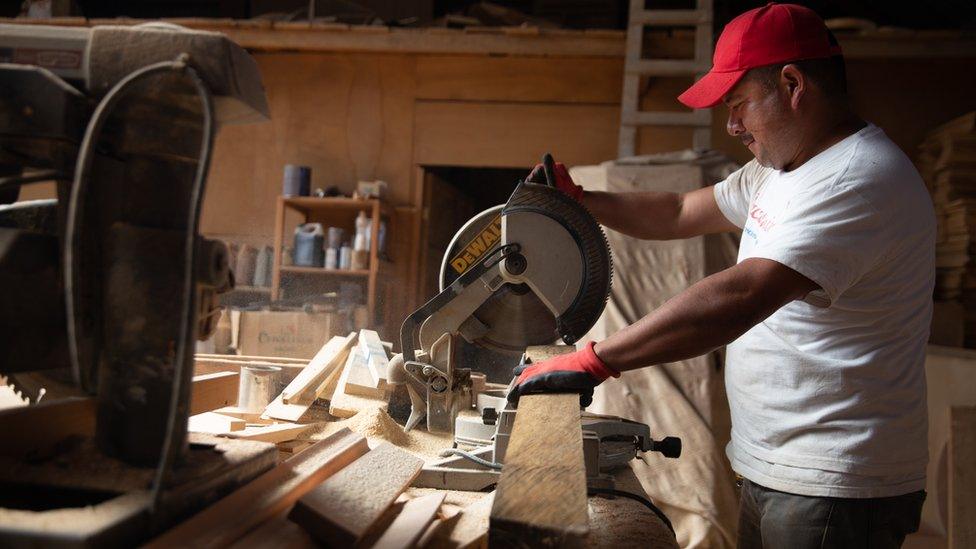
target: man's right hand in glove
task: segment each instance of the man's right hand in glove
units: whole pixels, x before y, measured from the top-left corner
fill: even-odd
[[[619,377],[620,373],[609,367],[593,351],[594,343],[590,342],[581,350],[557,356],[548,360],[518,368],[515,373],[519,377],[508,395],[508,400],[517,405],[519,397],[526,394],[549,393],[580,393],[581,406],[586,408],[592,401],[594,387],[610,377]]]
[[[565,194],[578,202],[582,201],[584,189],[575,183],[572,179],[566,167],[563,163],[554,163],[554,171],[556,187]],[[546,183],[546,178],[543,164],[537,164],[533,170],[529,173],[528,181],[536,183]]]

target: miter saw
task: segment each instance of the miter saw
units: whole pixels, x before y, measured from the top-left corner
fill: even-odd
[[[506,402],[507,387],[485,383],[480,356],[504,354],[512,358],[509,369],[526,360],[526,348],[562,341],[573,345],[594,325],[604,308],[610,289],[612,269],[610,251],[603,231],[586,209],[556,188],[552,156],[543,157],[542,178],[520,182],[506,204],[484,211],[463,226],[452,242],[441,266],[442,291],[405,320],[401,328],[402,355],[396,355],[390,364],[389,381],[404,387],[410,399],[410,412],[404,427],[409,431],[425,418],[428,431],[454,433],[456,446],[478,447],[477,451],[428,467],[421,481],[424,485],[477,490],[493,483],[502,459],[517,410]],[[654,450],[676,458],[680,451],[680,441],[671,437],[659,442],[652,439],[647,425],[618,418],[584,413],[582,425],[591,480],[645,451]],[[465,345],[471,351],[463,358],[466,368],[459,367],[459,350]]]
[[[500,352],[513,357],[512,367],[527,346],[554,343],[558,338],[571,345],[591,328],[603,310],[609,294],[612,268],[608,244],[600,227],[584,207],[555,188],[552,155],[545,155],[543,181],[521,181],[505,205],[485,211],[465,225],[459,236],[478,231],[457,254],[452,253],[459,241],[457,236],[446,258],[458,274],[439,294],[404,320],[400,334],[403,353],[390,363],[391,382],[406,385],[412,409],[405,428],[410,430],[426,416],[428,430],[451,433],[458,410],[471,403],[471,369],[455,367],[457,351],[463,341],[490,352]]]

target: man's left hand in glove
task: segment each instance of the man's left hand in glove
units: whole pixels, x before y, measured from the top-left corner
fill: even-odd
[[[588,406],[592,401],[594,387],[610,377],[619,377],[620,373],[609,367],[593,351],[594,343],[590,342],[581,350],[559,356],[537,363],[524,366],[516,369],[515,373],[518,377],[514,386],[508,395],[508,400],[517,405],[519,397],[526,394],[549,393],[580,393],[582,407]]]

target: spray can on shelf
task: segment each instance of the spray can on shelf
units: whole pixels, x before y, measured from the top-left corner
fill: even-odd
[[[352,257],[352,248],[348,244],[341,246],[339,257],[339,268],[346,270],[351,269]]]
[[[336,248],[330,247],[325,249],[325,267],[328,269],[337,269],[339,266],[339,250]]]

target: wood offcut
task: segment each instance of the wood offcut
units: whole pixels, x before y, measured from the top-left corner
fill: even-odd
[[[338,547],[350,547],[367,534],[396,499],[418,475],[423,464],[422,460],[388,443],[384,443],[309,492],[296,503],[289,515],[290,519],[299,524],[314,537],[324,543]]]
[[[578,394],[573,394],[524,395],[520,401],[490,516],[489,547],[512,547],[528,543],[534,547],[583,547],[588,529],[587,491]]]

